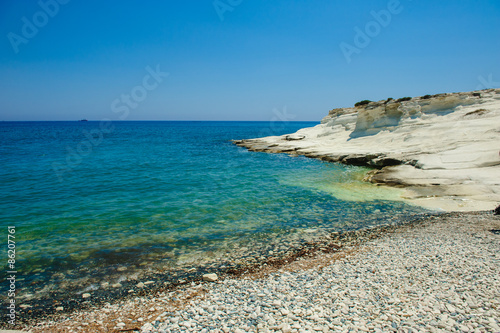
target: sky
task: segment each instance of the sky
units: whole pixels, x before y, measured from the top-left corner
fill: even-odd
[[[333,108],[348,107],[361,100],[377,100],[448,92],[469,91],[500,86],[500,1],[415,0],[351,1],[321,0],[257,0],[139,1],[52,0],[30,1],[0,0],[0,121],[101,120],[248,120],[319,121]]]

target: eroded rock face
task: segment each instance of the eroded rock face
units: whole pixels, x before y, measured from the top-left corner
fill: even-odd
[[[468,105],[476,103],[478,98],[470,93],[459,93],[457,94],[440,94],[430,98],[414,98],[407,101],[386,101],[372,102],[367,105],[356,108],[357,112],[355,127],[351,134],[351,138],[376,134],[383,130],[393,131],[399,124],[402,119],[415,119],[420,117],[424,114],[444,114],[453,112],[456,107],[461,106]],[[342,114],[342,110],[330,115],[332,118],[336,115]]]
[[[459,106],[470,105],[478,102],[478,97],[473,95],[473,93],[458,93],[454,94],[449,94],[439,95],[435,97],[428,99],[424,99],[420,98],[418,101],[418,105],[420,105],[422,113],[432,113],[453,112],[453,109]]]
[[[338,108],[331,110],[321,123],[337,130],[352,130],[351,138],[374,135],[384,130],[392,131],[399,125],[401,120],[419,118],[426,114],[435,114],[442,115],[453,112],[456,107],[461,106],[470,105],[478,102],[479,97],[477,93],[469,93],[440,94],[430,97],[419,97],[404,101],[399,102],[394,100],[374,102],[361,106],[352,108]]]
[[[391,130],[399,124],[401,118],[404,114],[400,107],[402,103],[391,101],[387,103],[373,102],[361,108],[358,112],[354,131],[350,134],[351,138],[368,135],[372,135],[376,134],[382,130]]]

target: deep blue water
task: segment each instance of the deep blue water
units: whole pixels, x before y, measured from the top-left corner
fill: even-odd
[[[160,261],[164,267],[201,262],[207,258],[229,257],[233,248],[254,250],[261,243],[265,245],[287,239],[301,239],[298,234],[314,234],[326,231],[369,226],[414,216],[423,210],[390,199],[397,198],[399,193],[360,182],[367,169],[326,163],[302,157],[292,157],[282,154],[254,153],[233,145],[230,140],[291,133],[301,128],[313,126],[318,123],[304,122],[273,123],[265,122],[113,122],[109,128],[98,122],[0,122],[0,219],[6,235],[7,226],[16,226],[17,268],[23,275],[27,292],[30,282],[62,281],[57,276],[77,279],[108,267],[148,267]]]

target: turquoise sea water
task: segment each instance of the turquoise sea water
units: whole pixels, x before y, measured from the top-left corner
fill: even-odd
[[[199,264],[209,259],[230,262],[235,250],[251,253],[261,246],[297,244],[306,238],[325,231],[365,227],[410,218],[424,211],[396,200],[399,193],[361,182],[366,169],[322,162],[317,160],[278,154],[254,153],[233,145],[230,140],[291,133],[301,128],[317,125],[309,122],[272,123],[266,122],[115,122],[112,129],[100,129],[100,122],[0,122],[0,218],[5,236],[8,226],[16,226],[16,268],[19,272],[20,298],[24,294],[27,300],[45,295],[52,290],[72,289],[76,292],[98,289],[106,274],[110,283],[130,278],[109,273],[120,267],[139,277],[141,270],[167,271],[176,267]],[[80,282],[68,285],[68,280]]]

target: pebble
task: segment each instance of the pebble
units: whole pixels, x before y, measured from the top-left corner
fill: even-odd
[[[83,293],[82,296],[84,299],[92,297],[91,296],[91,294],[87,293]]]
[[[428,223],[423,227],[409,228],[368,241],[359,253],[332,262],[321,269],[310,269],[291,272],[277,272],[260,279],[224,279],[222,283],[206,285],[207,293],[203,298],[192,300],[186,308],[169,313],[162,319],[150,323],[154,328],[149,332],[175,332],[175,318],[183,318],[184,327],[192,331],[255,332],[385,332],[390,331],[407,332],[496,331],[500,325],[500,236],[477,237],[478,232],[488,232],[475,230],[466,219],[452,216],[438,223]],[[215,277],[210,279],[206,273],[202,280],[215,281]]]
[[[218,280],[218,276],[214,273],[210,273],[208,274],[204,274],[202,277],[204,282],[205,281],[210,282],[214,282]]]

